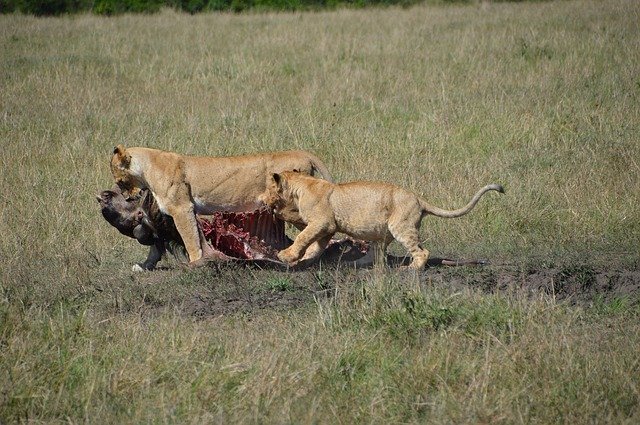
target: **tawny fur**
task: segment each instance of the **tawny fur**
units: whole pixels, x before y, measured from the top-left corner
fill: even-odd
[[[141,189],[149,189],[155,198],[161,211],[171,216],[183,240],[191,262],[200,260],[203,256],[214,255],[209,252],[203,252],[208,246],[203,240],[202,234],[198,229],[195,214],[210,214],[216,211],[251,211],[261,207],[259,197],[266,189],[272,174],[295,169],[311,174],[318,174],[329,181],[331,178],[325,165],[313,154],[302,151],[277,152],[233,157],[213,157],[187,156],[161,150],[139,147],[126,148],[120,145],[115,148],[111,161],[111,171],[117,184],[131,196]]]
[[[305,227],[290,247],[280,252],[279,257],[283,262],[294,263],[304,256],[308,258],[307,248],[315,243],[324,248],[335,232],[342,232],[354,238],[380,243],[384,250],[394,238],[407,249],[412,257],[411,268],[422,269],[426,263],[430,253],[419,244],[419,228],[423,217],[428,214],[448,218],[459,217],[471,211],[485,192],[493,190],[504,193],[502,186],[496,184],[488,185],[479,190],[465,207],[451,211],[432,206],[415,194],[392,184],[376,182],[353,182],[341,184],[335,184],[300,173],[287,171],[274,174],[262,199],[275,213],[280,218]]]

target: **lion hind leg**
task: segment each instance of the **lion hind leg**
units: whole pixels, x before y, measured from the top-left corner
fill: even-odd
[[[420,270],[426,265],[429,255],[429,251],[423,248],[420,244],[419,235],[419,231],[417,227],[400,225],[390,226],[389,229],[394,238],[405,247],[412,257],[412,261],[408,267],[412,269]]]

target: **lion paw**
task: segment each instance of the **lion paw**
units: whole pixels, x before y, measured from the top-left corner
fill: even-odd
[[[291,264],[297,260],[297,257],[291,253],[289,249],[287,249],[280,251],[277,256],[279,260],[283,261],[283,262]]]

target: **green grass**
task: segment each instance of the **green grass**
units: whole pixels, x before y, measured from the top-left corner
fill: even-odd
[[[150,146],[192,154],[223,155],[296,148],[311,150],[325,161],[337,180],[373,179],[393,182],[418,192],[437,206],[461,207],[479,187],[492,182],[504,184],[507,195],[488,194],[470,215],[454,220],[426,218],[421,229],[425,246],[435,256],[482,258],[528,270],[555,267],[554,284],[593,288],[597,269],[637,270],[640,253],[640,66],[639,5],[632,0],[454,5],[306,13],[185,15],[166,10],[156,15],[107,18],[85,15],[45,18],[0,15],[0,422],[233,422],[636,423],[640,416],[637,292],[621,299],[598,298],[590,305],[570,306],[540,292],[512,289],[498,293],[482,292],[484,282],[496,280],[493,269],[454,271],[442,274],[445,284],[460,274],[468,284],[462,289],[432,282],[430,270],[420,275],[377,269],[365,273],[335,267],[299,274],[242,269],[170,270],[134,276],[129,269],[146,254],[144,248],[117,233],[100,216],[94,194],[113,184],[107,164],[114,144]],[[211,315],[197,308],[240,298],[250,293],[256,303],[238,313]],[[263,300],[296,298],[301,292],[318,299],[299,308],[260,308]]]

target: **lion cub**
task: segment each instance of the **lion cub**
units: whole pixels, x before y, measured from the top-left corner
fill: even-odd
[[[451,211],[432,206],[413,193],[391,184],[376,182],[355,182],[335,184],[293,171],[272,174],[271,181],[262,197],[263,202],[280,218],[291,223],[306,225],[290,247],[280,252],[278,256],[283,262],[294,263],[304,255],[308,247],[316,241],[324,248],[335,232],[341,232],[355,238],[381,243],[384,250],[394,238],[408,250],[412,257],[411,268],[420,269],[424,267],[429,255],[429,251],[421,247],[419,241],[419,228],[423,217],[428,214],[448,218],[460,217],[472,210],[484,193],[493,190],[504,193],[502,186],[495,184],[488,185],[479,190],[465,207]]]

